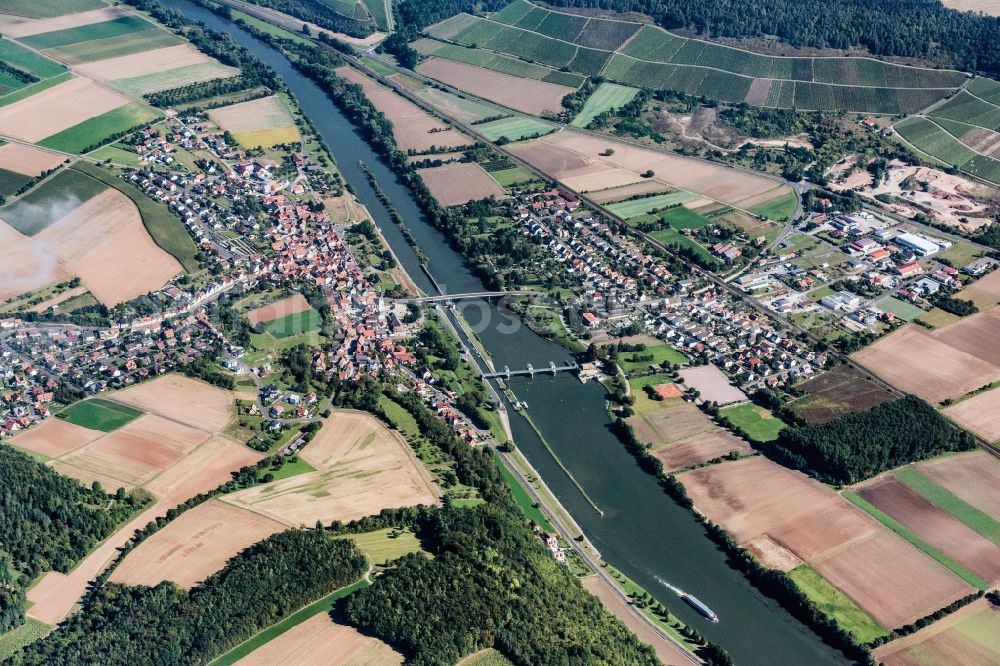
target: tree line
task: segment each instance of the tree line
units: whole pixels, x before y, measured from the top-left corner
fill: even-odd
[[[13,665],[60,664],[66,665],[102,663],[107,666],[145,663],[182,664],[204,664],[301,607],[361,578],[367,567],[367,561],[351,540],[334,539],[320,529],[282,531],[244,550],[219,571],[188,592],[167,581],[152,587],[105,583],[83,611],[73,614],[45,639],[32,644],[9,660]]]
[[[43,464],[10,446],[0,445],[0,520],[0,634],[22,623],[24,606],[23,590],[37,575],[50,570],[66,573],[98,543],[111,534],[117,526],[148,502],[148,496],[120,491],[114,495],[106,494],[96,485],[88,489],[75,480],[62,476]]]

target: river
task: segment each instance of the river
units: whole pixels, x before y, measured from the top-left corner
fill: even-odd
[[[511,411],[511,425],[517,445],[609,563],[626,573],[701,633],[728,650],[739,664],[843,664],[844,658],[771,600],[754,589],[708,538],[691,513],[666,496],[654,478],[642,470],[609,429],[604,387],[567,376],[514,380],[509,383],[519,399],[528,403],[530,416],[556,454],[603,513],[596,512],[548,452],[525,418]],[[185,0],[168,0],[164,3],[218,31],[228,32],[281,75],[335,158],[343,176],[369,210],[402,264],[422,290],[434,294],[434,286],[424,273],[416,255],[392,221],[357,163],[364,161],[405,222],[428,262],[427,269],[447,293],[483,291],[483,286],[458,255],[424,217],[408,191],[315,84],[296,71],[281,53],[216,15]],[[500,367],[523,368],[528,362],[539,368],[571,358],[565,349],[531,332],[492,306],[485,310],[466,308],[466,318],[478,329],[481,342]],[[661,584],[663,580],[699,597],[719,615],[719,624],[709,623]],[[489,326],[479,326],[482,311],[489,317]]]

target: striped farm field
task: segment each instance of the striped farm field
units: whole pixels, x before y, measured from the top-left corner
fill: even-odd
[[[545,123],[526,117],[511,117],[488,122],[475,127],[476,131],[492,141],[496,141],[502,138],[512,141],[517,141],[525,138],[542,136],[553,131],[553,127]]]
[[[576,127],[587,127],[594,119],[598,115],[604,112],[618,109],[632,101],[639,91],[638,89],[613,83],[603,82],[598,87],[589,97],[580,112],[570,124]]]
[[[129,14],[110,20],[27,36],[19,39],[23,44],[70,64],[79,64],[134,54],[155,49],[184,44],[183,39],[139,16]]]
[[[517,0],[488,18],[459,14],[426,29],[426,35],[479,51],[476,57],[509,56],[533,64],[591,76],[597,75],[624,85],[653,89],[669,89],[728,102],[817,110],[835,109],[878,114],[908,114],[917,112],[946,97],[966,81],[967,75],[958,71],[898,65],[871,58],[851,57],[792,57],[772,56],[679,36],[652,25],[604,17],[587,17],[539,7],[524,0]],[[439,57],[452,57],[442,52],[434,53]]]
[[[46,18],[101,8],[105,6],[101,0],[3,0],[3,13],[30,18]]]
[[[950,135],[943,129],[931,121],[924,118],[909,118],[895,125],[896,131],[909,143],[921,151],[947,164],[960,167],[976,156],[975,152]]]
[[[606,205],[609,211],[621,217],[627,219],[647,214],[654,210],[666,208],[696,199],[697,195],[683,190],[664,194]]]
[[[160,117],[160,113],[143,103],[134,102],[85,121],[42,140],[38,145],[60,151],[80,153],[95,149],[129,129],[152,122]]]
[[[573,87],[579,87],[585,79],[583,75],[566,72],[488,51],[455,45],[428,39],[422,39],[412,45],[422,54],[477,66],[503,73],[530,79],[540,80]]]
[[[65,72],[65,67],[26,48],[8,39],[0,39],[0,60],[17,68],[21,69],[41,78],[46,78],[56,76]]]

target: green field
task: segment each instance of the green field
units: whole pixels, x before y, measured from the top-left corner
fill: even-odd
[[[858,606],[846,595],[831,584],[817,572],[807,565],[801,565],[787,573],[802,592],[842,629],[850,633],[858,643],[864,643],[888,634],[874,619]]]
[[[70,13],[80,12],[105,7],[105,3],[98,0],[3,0],[2,7],[4,13],[31,18],[48,18]]]
[[[34,179],[30,176],[3,169],[0,169],[0,196],[4,197],[8,197],[16,193],[22,187]]]
[[[798,197],[794,192],[791,191],[764,203],[750,208],[748,212],[777,222],[789,222],[797,209],[799,204]]]
[[[7,660],[22,648],[47,634],[52,627],[27,616],[24,623],[12,630],[0,635],[0,660]]]
[[[621,352],[617,361],[625,373],[648,370],[649,366],[653,364],[661,365],[667,363],[678,365],[685,365],[689,359],[682,353],[674,349],[670,344],[665,344],[647,346],[644,351],[636,352]],[[654,357],[650,360],[638,360],[651,355]]]
[[[931,117],[935,119],[947,119],[977,126],[996,131],[1000,130],[1000,107],[963,91],[953,97],[930,113]]]
[[[116,139],[123,133],[133,128],[153,122],[161,116],[159,112],[140,102],[132,102],[116,109],[87,120],[38,142],[41,146],[65,152],[80,153],[95,149],[103,144]]]
[[[327,613],[331,611],[336,601],[368,586],[369,582],[363,579],[342,588],[291,614],[280,622],[265,629],[259,633],[210,662],[211,666],[231,666],[271,640],[320,613]]]
[[[770,442],[776,440],[781,430],[785,428],[786,424],[765,409],[752,403],[747,403],[725,408],[719,411],[720,416],[724,416],[751,441],[762,443]]]
[[[384,566],[390,562],[407,554],[422,551],[421,543],[413,532],[408,529],[387,528],[375,531],[359,534],[351,534],[337,537],[354,541],[359,550],[368,558],[369,563],[375,566]]]
[[[966,75],[957,71],[903,66],[869,58],[847,57],[780,57],[764,55],[699,40],[678,36],[652,25],[577,16],[544,9],[518,0],[487,19],[461,14],[431,28],[432,37],[518,57],[524,62],[535,63],[580,74],[597,75],[624,85],[660,90],[669,89],[734,103],[745,101],[755,77],[774,80],[764,98],[755,98],[754,103],[803,109],[831,109],[888,114],[914,113],[945,97],[965,81]],[[578,126],[591,121],[585,115]]]
[[[35,235],[83,203],[106,189],[105,185],[73,169],[67,169],[60,172],[16,201],[0,210],[0,218],[22,233],[29,236]]]
[[[525,168],[517,166],[488,173],[503,187],[507,188],[518,183],[535,182],[539,180],[532,172]]]
[[[88,41],[121,37],[125,35],[150,29],[156,27],[144,18],[133,15],[129,15],[112,20],[28,36],[21,38],[21,42],[31,47],[39,50],[59,48]]]
[[[496,141],[504,138],[509,141],[517,141],[529,137],[542,136],[555,130],[552,126],[532,118],[517,116],[497,120],[473,126],[475,130],[491,141]]]
[[[73,424],[107,433],[116,430],[142,415],[142,411],[127,406],[122,404],[98,398],[92,398],[75,403],[58,414],[59,417]]]
[[[0,107],[5,106],[20,101],[73,78],[73,74],[69,72],[43,80],[22,88],[14,92],[10,92],[0,97]]]
[[[906,466],[893,471],[893,476],[920,495],[925,499],[948,513],[973,530],[994,543],[1000,547],[1000,523],[988,514],[969,504],[948,490],[938,485],[911,466]]]
[[[572,120],[571,125],[585,128],[593,121],[596,116],[604,112],[618,109],[627,104],[638,94],[639,89],[612,83],[603,82],[594,91],[587,100],[579,114]]]
[[[659,242],[669,246],[675,245],[682,248],[687,248],[696,254],[707,264],[712,265],[716,265],[721,262],[702,246],[687,236],[683,235],[673,228],[660,229],[649,234]]]
[[[47,50],[48,54],[71,64],[78,64],[127,55],[184,43],[183,39],[163,29],[155,27],[115,37],[91,40]]]
[[[183,87],[192,84],[217,79],[230,77],[236,75],[239,71],[213,61],[184,66],[144,75],[114,80],[114,86],[138,97],[155,92]]]
[[[149,197],[129,183],[100,168],[85,162],[77,162],[68,173],[79,172],[118,190],[127,196],[138,207],[144,226],[156,244],[177,259],[187,272],[198,271],[199,263],[196,257],[198,248],[182,221],[164,206]]]
[[[461,660],[456,666],[514,666],[513,662],[496,649],[491,648],[474,653]]]
[[[661,213],[659,217],[671,227],[675,229],[699,229],[711,223],[708,219],[697,213],[683,206],[677,206]]]
[[[32,73],[41,78],[49,78],[66,72],[66,68],[61,65],[5,38],[0,40],[0,60],[13,66]]]
[[[673,192],[609,204],[606,206],[608,210],[622,218],[628,219],[647,214],[655,210],[659,210],[694,200],[698,196],[690,192],[681,190]]]
[[[513,498],[526,518],[536,523],[549,532],[555,532],[554,528],[538,507],[535,506],[531,497],[515,476],[505,466],[497,453],[493,452],[494,461],[503,476],[511,491]]]
[[[923,309],[890,296],[886,296],[877,300],[872,304],[876,307],[884,311],[890,311],[907,322],[927,314]]]
[[[908,541],[918,549],[952,572],[968,584],[980,590],[985,590],[989,588],[988,584],[960,565],[938,549],[928,544],[906,527],[865,500],[854,492],[845,490],[842,494],[845,498],[877,519],[894,532]]]
[[[319,312],[311,308],[306,311],[285,316],[265,324],[266,331],[278,339],[286,338],[308,332],[318,330],[322,325],[322,317]]]
[[[107,145],[95,151],[89,153],[89,157],[102,161],[110,159],[112,163],[136,167],[143,164],[141,157],[135,152],[126,149],[117,144]]]

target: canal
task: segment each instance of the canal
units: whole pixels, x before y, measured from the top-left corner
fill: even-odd
[[[584,384],[565,374],[556,378],[514,379],[509,383],[519,399],[528,403],[528,413],[552,449],[603,513],[596,512],[553,458],[525,419],[512,410],[511,425],[517,445],[609,563],[627,574],[704,635],[726,648],[739,664],[841,664],[845,659],[770,599],[759,593],[729,564],[688,510],[679,506],[664,493],[654,478],[642,470],[609,429],[604,388],[595,382]],[[483,291],[483,287],[464,262],[422,214],[408,191],[318,87],[294,69],[282,54],[225,19],[185,0],[165,0],[165,4],[232,36],[280,74],[334,156],[343,175],[370,212],[403,265],[420,288],[429,294],[437,291],[357,164],[364,162],[408,226],[427,262],[427,269],[446,293]],[[571,358],[565,349],[539,336],[495,306],[473,306],[466,307],[465,316],[499,367],[523,368],[528,362],[539,368]],[[665,581],[699,597],[719,615],[720,623],[710,624],[666,588]]]

